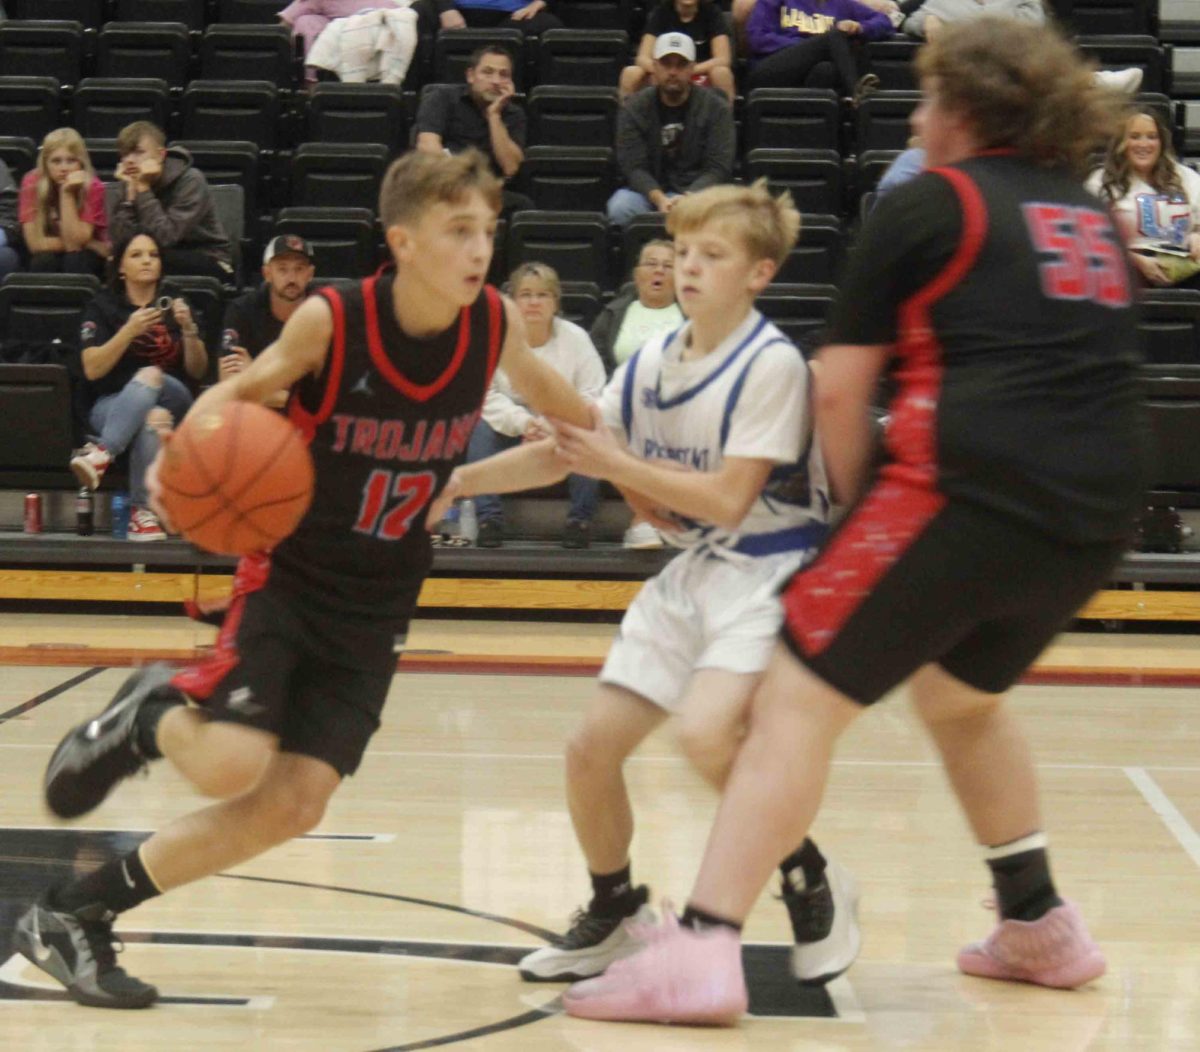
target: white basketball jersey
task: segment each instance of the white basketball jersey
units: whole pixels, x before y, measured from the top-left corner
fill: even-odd
[[[728,448],[731,454],[779,461],[762,492],[736,531],[674,515],[679,528],[666,536],[677,547],[700,545],[733,549],[754,556],[814,547],[823,539],[830,509],[828,486],[813,427],[809,371],[798,349],[769,321],[754,310],[721,347],[699,360],[684,361],[681,357],[687,326],[651,340],[616,373],[604,400],[608,422],[616,395],[620,396],[620,418],[631,452],[645,460],[666,459],[698,472],[719,471]],[[738,448],[730,448],[731,435],[751,431],[756,435]]]

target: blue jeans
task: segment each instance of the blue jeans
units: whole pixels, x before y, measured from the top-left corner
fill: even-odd
[[[645,196],[624,186],[613,193],[607,203],[607,214],[610,222],[623,227],[635,216],[658,211],[655,205]],[[668,198],[678,196],[674,194],[668,194]]]
[[[571,474],[567,479],[570,502],[568,516],[569,521],[590,522],[597,510],[599,495],[599,481],[587,476]],[[481,419],[472,433],[467,454],[467,463],[473,463],[520,444],[522,438],[503,435],[497,432]],[[479,494],[474,499],[478,522],[493,520],[499,522],[503,520],[502,504],[499,496],[494,494]]]
[[[6,245],[0,247],[0,281],[10,273],[20,270],[21,264],[20,257],[16,250]]]
[[[157,432],[145,426],[146,417],[154,407],[161,406],[169,410],[177,426],[194,400],[186,385],[174,377],[164,374],[162,388],[155,389],[134,378],[118,392],[100,396],[92,407],[89,416],[90,425],[99,435],[99,441],[113,457],[130,449],[130,494],[133,505],[146,507],[147,495],[144,479],[146,469],[157,454],[160,445]]]

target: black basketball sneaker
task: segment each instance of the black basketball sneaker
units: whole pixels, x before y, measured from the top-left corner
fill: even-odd
[[[653,924],[655,920],[654,911],[648,906],[649,890],[644,884],[631,892],[628,910],[611,915],[580,908],[573,916],[570,930],[554,944],[526,955],[519,963],[520,976],[529,981],[576,981],[600,975],[615,961],[636,952],[642,945],[626,930],[626,922]]]
[[[111,929],[114,916],[100,902],[73,912],[62,911],[44,901],[33,906],[18,920],[16,928],[16,949],[29,961],[64,985],[74,1001],[87,1006],[126,1009],[149,1007],[157,998],[158,992],[155,987],[128,975],[116,962],[116,954],[124,948]]]
[[[51,757],[44,779],[44,792],[47,805],[61,818],[77,818],[98,806],[119,781],[140,771],[147,763],[137,749],[136,721],[139,710],[150,699],[163,696],[163,692],[180,693],[169,683],[175,671],[164,663],[156,663],[138,670],[128,677],[106,708],[96,717],[72,729],[62,740]]]

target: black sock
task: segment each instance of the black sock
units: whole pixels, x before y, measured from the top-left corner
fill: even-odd
[[[186,702],[184,695],[175,688],[169,687],[157,693],[140,707],[136,720],[136,739],[137,751],[145,760],[161,759],[162,755],[156,740],[157,728],[163,716],[172,709]]]
[[[601,874],[589,873],[594,894],[589,907],[590,912],[603,914],[620,913],[626,912],[634,891],[632,883],[630,864],[626,864],[622,869],[609,874]]]
[[[813,841],[806,837],[800,846],[780,863],[780,870],[786,883],[798,889],[812,889],[822,884],[826,867],[826,860]],[[796,878],[800,875],[804,878],[802,883]],[[800,874],[795,874],[798,869]]]
[[[999,914],[1002,919],[1035,921],[1063,902],[1056,892],[1050,873],[1046,847],[1036,847],[1011,854],[988,858],[987,863],[992,873]]]
[[[689,904],[680,918],[680,926],[688,928],[698,932],[708,929],[719,928],[728,928],[740,934],[743,926],[739,923],[695,907]]]
[[[50,896],[51,905],[67,911],[74,911],[99,902],[111,913],[121,913],[161,893],[151,878],[140,858],[139,850],[135,850],[126,856],[110,861],[91,873],[53,891]]]

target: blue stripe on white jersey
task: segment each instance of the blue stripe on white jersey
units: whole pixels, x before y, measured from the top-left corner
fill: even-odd
[[[697,362],[680,364],[680,330],[651,340],[628,361],[620,408],[631,451],[645,460],[666,459],[696,471],[719,471],[736,414],[756,412],[756,406],[742,404],[743,391],[752,369],[760,362],[769,347],[782,346],[797,355],[801,354],[772,323],[754,311],[731,338],[732,347],[713,352],[710,368],[697,378]],[[825,525],[830,505],[824,468],[813,434],[810,387],[803,402],[802,439],[795,461],[775,466],[761,495],[736,531],[674,515],[680,529],[667,534],[672,543],[685,548],[701,543],[759,554],[776,548],[778,540],[766,541],[766,535],[778,535],[786,544],[793,537],[797,547],[809,547],[820,530],[796,528]],[[759,541],[746,542],[749,536],[759,537]]]

